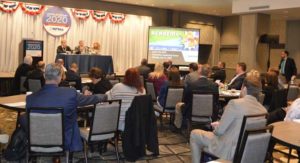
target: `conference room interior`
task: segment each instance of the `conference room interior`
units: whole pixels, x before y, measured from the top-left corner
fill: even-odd
[[[141,0],[84,0],[45,0],[24,0],[20,1],[0,1],[0,19],[3,23],[0,28],[0,85],[0,162],[26,161],[33,162],[212,162],[221,162],[225,160],[231,162],[278,162],[300,162],[300,140],[299,136],[300,122],[300,45],[300,2],[293,0],[284,2],[280,0],[190,0],[186,1],[178,0]],[[78,130],[79,142],[73,143],[74,131],[67,133],[67,121],[47,123],[44,112],[34,111],[42,108],[46,110],[57,109],[49,114],[62,114],[65,119],[70,118],[65,115],[68,111],[58,111],[60,102],[54,102],[45,106],[47,102],[59,97],[67,92],[73,92],[78,97],[84,96],[97,98],[97,102],[82,106],[76,101],[75,114],[76,124],[74,128]],[[55,80],[46,76],[47,71],[53,73],[58,66],[61,70],[62,82],[55,85],[67,89],[51,99],[44,102],[37,95],[44,96],[47,89]],[[219,122],[225,124],[225,116],[232,116],[233,121],[242,127],[236,132],[236,141],[230,140],[228,134],[227,141],[217,139],[223,136],[217,133]],[[32,58],[32,71],[34,67],[43,73],[43,79],[36,84],[29,77],[30,73],[22,74],[23,78],[16,79],[18,67],[26,62]],[[198,82],[204,77],[216,89],[217,93],[191,87]],[[128,101],[126,92],[120,95],[112,95],[116,89],[122,89],[120,83],[135,90],[134,96]],[[16,139],[28,142],[20,154],[11,150]],[[46,21],[55,14],[65,14],[60,25]],[[239,110],[252,107],[265,110],[258,113],[254,111],[252,117]],[[159,70],[165,78],[157,91],[157,81],[150,76],[159,74]],[[289,77],[285,68],[289,58],[294,65],[292,73]],[[68,79],[68,72],[72,71],[80,77],[80,82]],[[35,126],[38,134],[31,133],[34,129],[30,128],[34,116],[38,116],[35,122],[41,121]],[[254,102],[246,103],[239,102],[252,94],[256,97]],[[275,79],[276,90],[267,90],[268,81]],[[40,101],[26,101],[26,96],[41,100],[38,106],[25,107]],[[50,145],[44,140],[54,141],[62,138],[60,146]],[[233,86],[234,80],[244,75],[243,80],[237,88]],[[35,147],[30,136],[40,140],[45,143]],[[198,80],[190,83],[186,77],[190,78],[194,70]],[[103,131],[105,127],[116,124],[116,131]],[[215,77],[219,71],[226,72],[226,79]],[[143,63],[150,69],[146,75],[141,73]],[[97,94],[96,82],[106,83]],[[19,127],[23,139],[13,137]],[[104,111],[115,106],[119,112],[111,113]],[[223,110],[236,105],[236,113]],[[141,87],[128,84],[134,81],[140,81]],[[60,134],[47,134],[48,131],[59,131]],[[72,143],[66,146],[68,137],[72,137]],[[69,48],[58,49],[64,42]],[[207,131],[215,137],[208,140]],[[130,78],[136,72],[140,75],[134,79]],[[224,133],[236,124],[229,124]],[[81,147],[73,152],[72,145]],[[206,143],[216,138],[218,142]],[[55,148],[59,148],[58,152],[50,152]],[[204,111],[208,105],[209,115]],[[197,95],[205,98],[196,100]],[[256,85],[255,80],[259,80],[260,85]],[[223,149],[216,150],[223,144]],[[45,124],[40,118],[44,116]],[[142,142],[142,146],[135,145]],[[199,151],[194,149],[199,146]],[[114,114],[116,118],[110,118]]]

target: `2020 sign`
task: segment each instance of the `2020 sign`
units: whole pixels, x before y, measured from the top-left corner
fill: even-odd
[[[65,34],[66,33],[67,33],[71,26],[71,18],[69,14],[65,9],[58,7],[51,7],[44,13],[43,18],[43,25],[46,31],[50,34],[54,36],[60,36]]]

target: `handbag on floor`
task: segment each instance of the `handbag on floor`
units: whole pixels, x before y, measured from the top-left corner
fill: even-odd
[[[26,157],[28,141],[27,143],[27,137],[25,132],[22,128],[18,127],[19,128],[16,128],[12,135],[11,139],[8,145],[3,154],[4,158],[8,161],[18,161]]]

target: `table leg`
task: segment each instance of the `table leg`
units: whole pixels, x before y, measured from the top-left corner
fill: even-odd
[[[288,162],[289,163],[290,163],[291,152],[292,150],[290,147],[289,149]]]

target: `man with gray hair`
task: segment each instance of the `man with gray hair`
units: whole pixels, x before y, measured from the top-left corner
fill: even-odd
[[[193,91],[209,93],[218,93],[218,85],[215,83],[207,79],[207,78],[210,73],[210,68],[208,64],[204,64],[204,65],[199,66],[199,76],[198,80],[194,81],[195,82],[188,83],[184,90],[183,97],[183,99],[184,105],[180,107],[176,105],[174,125],[178,128],[182,127],[182,122],[185,126],[187,120],[191,118],[192,106],[192,101]],[[213,114],[213,119],[217,119],[217,114],[215,110]]]
[[[44,87],[40,90],[26,97],[26,107],[27,113],[30,108],[37,107],[43,108],[55,107],[64,108],[64,116],[65,122],[64,126],[65,136],[65,150],[72,152],[77,151],[81,151],[83,147],[77,122],[77,106],[85,106],[98,103],[103,100],[97,96],[91,95],[90,96],[79,94],[75,89],[64,87],[57,87],[61,81],[61,77],[63,72],[61,66],[58,64],[53,63],[47,65],[45,69],[45,83]],[[26,120],[20,120],[22,126],[26,125]],[[49,112],[46,109],[45,112]],[[48,125],[51,127],[51,124]]]
[[[14,80],[14,89],[16,94],[22,93],[20,89],[20,85],[24,83],[21,83],[21,77],[26,77],[29,71],[33,70],[32,64],[33,60],[34,59],[30,56],[28,55],[24,57],[23,63],[19,65],[15,73]]]
[[[225,107],[224,112],[219,122],[214,122],[210,125],[214,128],[213,132],[208,132],[203,130],[197,129],[193,130],[190,135],[190,143],[192,155],[192,163],[198,163],[201,157],[202,150],[205,148],[211,153],[222,159],[233,160],[234,153],[237,143],[240,131],[243,118],[246,115],[250,115],[267,113],[266,109],[257,101],[257,97],[261,91],[261,83],[259,71],[253,70],[247,74],[242,87],[242,98],[230,100],[227,106]]]

